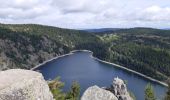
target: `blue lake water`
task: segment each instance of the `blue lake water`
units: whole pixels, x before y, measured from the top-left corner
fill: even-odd
[[[91,57],[91,53],[87,52],[77,52],[71,55],[59,58],[47,63],[36,69],[37,70],[39,70],[43,75],[46,80],[48,80],[56,78],[58,76],[62,77],[61,78],[61,81],[65,82],[65,84],[64,91],[68,91],[73,81],[78,81],[81,87],[81,94],[90,86],[97,85],[101,87],[104,87],[109,86],[112,84],[113,78],[118,77],[124,80],[127,80],[127,84],[128,90],[134,93],[137,99],[138,100],[144,100],[144,91],[145,87],[149,82],[153,86],[155,93],[159,99],[162,98],[165,93],[167,88],[155,82],[153,82],[147,79],[135,74],[122,69],[109,64],[103,63],[96,60]]]

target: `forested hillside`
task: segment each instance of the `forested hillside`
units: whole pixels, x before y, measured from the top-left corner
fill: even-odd
[[[29,69],[40,63],[53,57],[67,53],[75,48],[75,46],[79,46],[82,44],[92,44],[97,43],[100,41],[96,36],[89,33],[79,31],[75,30],[63,29],[54,27],[38,25],[31,24],[25,25],[9,25],[1,24],[0,27],[0,69],[3,70],[10,68],[24,68]]]
[[[0,24],[0,70],[4,70],[10,68],[20,68],[29,69],[40,63],[53,57],[68,53],[72,50],[77,49],[87,49],[93,51],[95,56],[101,59],[125,66],[126,67],[135,70],[144,74],[155,78],[161,80],[165,81],[170,75],[170,30],[163,30],[147,28],[118,29],[112,31],[106,32],[94,33],[76,30],[58,28],[56,27],[47,26],[31,24],[12,25],[6,24]]]
[[[130,29],[122,29],[107,33],[103,33],[99,35],[98,35],[104,43],[105,42],[106,42],[111,45],[108,49],[110,54],[107,60],[124,66],[142,73],[160,80],[166,80],[170,74],[170,31],[168,30],[163,30],[147,28],[134,28]]]

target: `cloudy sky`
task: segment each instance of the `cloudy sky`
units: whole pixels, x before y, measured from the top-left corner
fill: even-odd
[[[170,0],[0,0],[0,23],[31,23],[42,24],[60,27],[69,28],[102,28],[107,27],[111,28],[112,27],[116,28],[125,27],[145,27],[166,28],[170,28]]]

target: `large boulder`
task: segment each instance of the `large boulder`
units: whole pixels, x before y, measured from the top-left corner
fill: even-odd
[[[104,89],[100,88],[97,86],[94,86],[90,87],[86,90],[81,98],[81,100],[118,100],[116,96],[112,93],[111,92]]]
[[[48,85],[41,74],[37,72],[28,70],[14,69],[10,69],[12,70],[2,71],[0,73],[0,100],[53,100],[53,98],[52,94],[49,89]]]

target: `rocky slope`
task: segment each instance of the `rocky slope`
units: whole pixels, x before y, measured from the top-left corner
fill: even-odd
[[[0,100],[53,100],[53,97],[49,89],[48,85],[41,74],[37,72],[27,70],[15,69],[11,69],[13,70],[1,71],[0,74]]]

